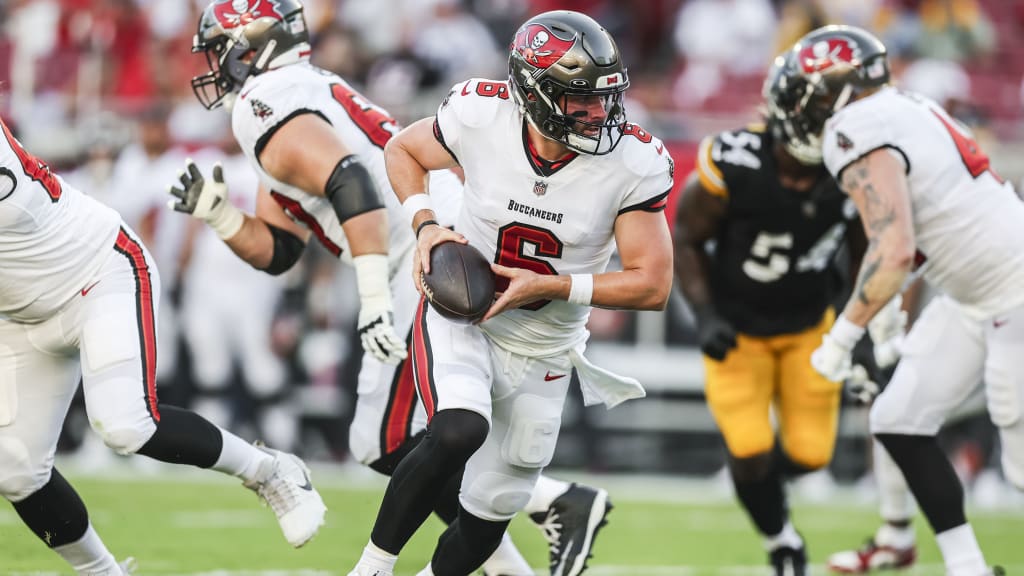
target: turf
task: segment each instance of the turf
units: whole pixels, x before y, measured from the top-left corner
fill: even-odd
[[[281,537],[272,512],[259,506],[254,495],[231,480],[222,480],[213,473],[166,476],[151,473],[140,478],[122,473],[113,478],[68,474],[90,507],[92,521],[117,557],[136,556],[140,574],[169,574],[346,575],[366,542],[380,498],[380,480],[317,469],[314,474],[330,510],[327,524],[315,540],[301,550],[292,550]],[[671,489],[674,479],[661,479],[651,484],[629,480],[612,482],[611,491],[616,505],[607,528],[601,532],[589,575],[671,576],[766,573],[764,552],[741,511],[720,491],[679,479],[682,489]],[[829,552],[859,544],[876,527],[877,519],[873,505],[843,503],[853,498],[838,498],[828,505],[797,504],[794,508],[795,521],[807,539],[816,573],[825,573],[821,565]],[[9,506],[0,508],[0,573],[70,574],[63,562],[30,534]],[[989,559],[1009,567],[1011,573],[1024,569],[1024,515],[1019,508],[998,512],[971,511],[975,529]],[[403,553],[397,574],[411,576],[426,564],[442,526],[432,517]],[[546,564],[546,547],[537,529],[520,517],[513,524],[513,536],[528,559],[541,572]],[[933,539],[919,519],[921,565],[906,574],[943,574]]]

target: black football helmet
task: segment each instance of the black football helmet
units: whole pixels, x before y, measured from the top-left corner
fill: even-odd
[[[628,75],[616,44],[610,34],[589,16],[574,11],[551,11],[533,17],[519,28],[510,46],[509,77],[512,95],[531,125],[548,138],[561,142],[576,152],[595,155],[607,154],[619,143],[626,120],[622,97],[629,84]],[[565,97],[578,97],[599,96],[604,107],[605,117],[601,122],[589,122],[564,114]]]
[[[303,14],[303,5],[297,0],[215,0],[203,11],[193,43],[192,53],[205,53],[210,72],[193,78],[191,84],[196,97],[209,110],[224,103],[225,97],[239,90],[249,76],[257,75],[270,68],[308,59],[310,51],[309,35]]]
[[[860,93],[889,83],[890,74],[886,48],[874,35],[860,28],[842,25],[831,25],[812,31],[799,40],[792,48],[776,58],[768,73],[763,91],[767,106],[768,123],[773,134],[793,157],[805,164],[818,164],[822,162],[821,138],[826,120]]]

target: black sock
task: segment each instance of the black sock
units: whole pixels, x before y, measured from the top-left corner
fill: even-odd
[[[188,464],[203,468],[210,468],[218,461],[223,445],[223,438],[220,430],[207,420],[193,412],[172,406],[161,404],[158,409],[161,417],[154,435],[136,452],[160,461],[175,464]]]
[[[89,522],[86,507],[75,490],[55,468],[51,472],[51,478],[47,484],[20,502],[12,503],[17,513],[33,533],[51,548],[57,547],[75,542],[82,538],[87,530]]]
[[[939,446],[935,436],[892,434],[875,434],[875,438],[879,440],[900,468],[912,493],[935,533],[940,533],[966,523],[963,488],[952,465]]]
[[[435,414],[422,441],[397,466],[387,487],[371,536],[373,544],[390,553],[397,554],[429,515],[440,494],[453,475],[459,474],[466,462],[485,440],[489,427],[483,416],[469,410],[449,409]]]
[[[510,521],[508,520],[499,522],[484,520],[473,515],[460,506],[457,518],[440,537],[431,564],[435,576],[465,576],[474,572],[488,559],[499,546]]]
[[[729,464],[737,496],[757,528],[763,535],[774,536],[781,532],[788,516],[788,510],[783,483],[783,479],[772,452],[746,458],[729,458]]]

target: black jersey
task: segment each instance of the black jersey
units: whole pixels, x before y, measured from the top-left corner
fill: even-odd
[[[848,223],[857,217],[855,207],[822,166],[820,178],[810,191],[799,192],[782,186],[772,148],[773,142],[769,132],[758,127],[719,133],[702,141],[698,152],[697,173],[705,189],[727,200],[727,211],[711,249],[710,285],[715,308],[741,332],[757,336],[768,336],[796,332],[816,325],[840,288],[833,257],[842,244]]]

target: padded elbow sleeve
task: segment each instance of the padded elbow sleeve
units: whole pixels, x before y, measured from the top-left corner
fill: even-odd
[[[356,155],[349,155],[339,161],[327,182],[325,189],[325,195],[331,202],[338,219],[342,223],[353,217],[372,210],[384,208],[384,204],[375,182],[365,166],[361,163]]]
[[[290,269],[298,260],[304,250],[305,244],[301,239],[288,231],[268,224],[269,229],[273,237],[274,247],[271,261],[267,267],[263,269],[266,273],[276,276]]]

